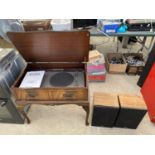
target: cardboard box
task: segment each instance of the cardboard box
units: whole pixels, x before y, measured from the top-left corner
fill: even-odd
[[[102,56],[102,55],[99,51],[95,50],[93,50],[89,52],[89,62],[95,61],[101,58]]]
[[[122,54],[120,53],[108,53],[106,56],[106,65],[107,69],[109,72],[110,73],[125,73],[126,71],[127,65],[125,60]],[[113,57],[120,58],[124,59],[123,60],[123,64],[111,64],[110,62]]]
[[[143,54],[141,53],[124,53],[123,55],[127,64],[127,68],[126,73],[130,75],[138,75],[136,74],[140,75],[143,71],[145,63],[144,64]],[[129,57],[130,56],[136,56],[140,58],[142,60],[143,64],[138,66],[129,64],[127,61],[127,57]]]

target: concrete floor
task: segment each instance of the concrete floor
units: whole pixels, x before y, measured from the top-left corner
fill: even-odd
[[[0,124],[0,134],[56,134],[87,134],[116,135],[114,134],[120,135],[118,134],[124,135],[151,134],[155,134],[155,125],[150,122],[147,113],[137,129],[136,130],[132,129],[114,128],[99,127],[85,126],[85,118],[86,114],[85,112],[81,107],[72,105],[54,106],[52,106],[32,105],[32,106],[28,114],[28,115],[31,119],[31,124],[18,125],[16,124]],[[90,86],[90,97],[92,102],[92,93],[96,91],[101,92],[105,92],[124,93],[139,94],[140,96],[139,88],[136,84],[138,77],[139,76],[117,75],[109,74],[108,73],[106,82],[102,83],[91,83]],[[92,103],[91,101],[91,106],[92,108]]]
[[[155,134],[155,125],[150,122],[147,113],[144,118],[136,130],[132,129],[114,128],[99,127],[85,126],[85,119],[86,113],[81,107],[72,105],[54,106],[32,105],[32,106],[28,114],[31,120],[31,124],[17,125],[19,124],[0,124],[0,134],[20,134],[18,135],[25,134],[83,134],[116,135],[127,135],[150,134]],[[128,93],[141,95],[140,92],[140,88],[136,84],[139,77],[138,76],[118,75],[111,74],[107,74],[106,82],[102,83],[89,83],[90,90],[91,110],[92,108],[92,98],[93,92],[105,92],[124,93]],[[98,37],[100,38],[91,38],[91,42],[94,43],[106,42],[102,45],[97,47],[98,50],[103,53],[112,52],[116,52],[116,41],[114,41],[112,37],[110,40],[105,39]],[[136,52],[139,47],[136,43],[131,49],[131,45],[128,49],[122,49],[120,44],[119,47],[119,52],[128,52],[130,48],[132,52]],[[146,53],[146,51],[143,52]],[[91,116],[90,119],[91,122]]]

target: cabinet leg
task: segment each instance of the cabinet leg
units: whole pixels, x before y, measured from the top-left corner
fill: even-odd
[[[31,122],[29,118],[25,112],[23,111],[22,113],[25,118],[26,119],[28,124],[32,123]]]
[[[85,121],[86,125],[89,125],[89,106],[82,106],[83,108],[86,112],[86,120]]]

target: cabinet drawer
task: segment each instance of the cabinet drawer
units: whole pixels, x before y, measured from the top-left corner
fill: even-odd
[[[50,90],[49,94],[50,98],[50,100],[65,100],[63,101],[68,100],[88,100],[88,93],[87,89],[81,89],[75,90],[77,89],[71,89],[67,90],[67,89],[62,90],[56,89],[58,90]]]
[[[23,100],[38,101],[40,100],[45,101],[49,100],[53,101],[57,101],[74,100],[88,100],[88,89],[86,88],[74,88],[68,89],[58,88],[54,89],[50,88],[52,89],[14,89],[15,95],[17,100]]]
[[[49,96],[48,91],[44,90],[46,91],[42,90],[37,90],[33,89],[35,90],[26,90],[22,92],[22,99],[27,100],[49,100]]]

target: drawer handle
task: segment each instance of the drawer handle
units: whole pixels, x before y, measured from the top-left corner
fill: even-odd
[[[65,93],[63,96],[66,98],[72,98],[74,94],[72,93]]]
[[[28,93],[28,96],[32,98],[36,97],[36,93]]]
[[[1,107],[5,106],[6,104],[5,100],[4,102],[3,100],[0,104]]]

